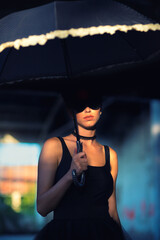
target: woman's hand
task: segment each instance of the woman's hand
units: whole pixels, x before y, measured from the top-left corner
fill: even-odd
[[[72,161],[69,172],[72,172],[73,169],[75,169],[77,173],[77,175],[80,175],[83,171],[87,170],[88,164],[88,160],[85,152],[81,152],[77,153],[77,151],[75,148],[74,154],[72,158]]]

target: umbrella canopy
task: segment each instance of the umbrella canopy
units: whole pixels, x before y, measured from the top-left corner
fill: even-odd
[[[1,46],[0,51],[8,47],[14,46],[17,50],[20,46],[27,46],[34,45],[38,43],[44,45],[47,40],[54,39],[55,37],[64,38],[68,37],[70,35],[74,37],[78,36],[83,37],[89,35],[101,34],[105,33],[114,34],[118,30],[124,32],[126,32],[133,29],[139,31],[160,30],[160,25],[125,5],[121,3],[112,0],[89,1],[66,1],[54,2],[35,8],[14,13],[2,19],[0,25],[1,38],[0,41]]]
[[[38,7],[13,13],[5,17],[0,20],[0,83],[7,83],[35,79],[52,81],[53,85],[57,84],[69,84],[68,78],[79,81],[87,78],[93,80],[93,78],[105,80],[111,78],[115,75],[117,83],[119,82],[119,74],[125,70],[139,68],[159,63],[160,57],[160,47],[159,43],[160,39],[160,25],[154,21],[123,4],[112,0],[104,1],[84,1],[54,2]],[[137,77],[135,85],[140,82]],[[29,46],[26,48],[20,48],[23,47]]]

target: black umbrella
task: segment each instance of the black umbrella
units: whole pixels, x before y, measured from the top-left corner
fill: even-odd
[[[5,17],[0,20],[0,83],[9,83],[19,81],[38,79],[40,80],[47,79],[55,85],[64,83],[65,84],[70,83],[71,79],[76,80],[91,79],[95,78],[105,80],[107,76],[112,78],[129,69],[141,68],[150,64],[159,62],[160,56],[160,47],[159,43],[160,39],[160,24],[159,24],[129,7],[121,3],[111,0],[102,1],[66,1],[54,2],[38,7],[13,13]],[[117,83],[120,81],[115,78]],[[70,74],[70,80],[67,79]]]

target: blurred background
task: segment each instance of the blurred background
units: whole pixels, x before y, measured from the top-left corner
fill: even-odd
[[[139,86],[131,90],[134,85],[134,77],[128,80],[128,85],[130,85],[130,92],[122,87],[108,90],[106,85],[106,96],[104,86],[103,91],[103,113],[97,129],[97,140],[102,144],[106,144],[113,148],[117,152],[119,160],[119,172],[117,182],[117,200],[118,210],[121,222],[124,228],[134,240],[160,240],[160,128],[160,98],[159,89],[152,85],[152,79],[155,78],[159,81],[159,65],[157,65],[157,74],[154,68],[150,76],[142,74],[140,77],[141,81]],[[36,194],[37,168],[39,155],[42,147],[45,140],[54,136],[64,136],[70,133],[73,129],[73,123],[66,110],[64,102],[61,96],[58,92],[53,92],[49,85],[46,91],[42,85],[41,88],[20,88],[0,87],[0,240],[33,240],[35,234],[52,218],[52,213],[44,218],[39,215],[36,210]],[[150,17],[159,20],[160,18],[160,5],[159,0],[120,0],[126,3]],[[0,18],[1,18],[12,12],[50,2],[51,0],[26,0],[19,2],[18,0],[12,1],[7,0],[1,3]]]
[[[52,218],[52,214],[45,218],[40,216],[36,211],[36,187],[38,158],[43,144],[45,140],[54,136],[64,136],[71,132],[73,128],[73,123],[66,110],[63,99],[60,94],[52,91],[40,91],[16,89],[9,90],[0,89],[0,235],[0,239],[33,239],[34,235]],[[134,97],[115,96],[103,96],[103,113],[97,129],[98,141],[102,144],[107,144],[117,151],[119,160],[119,173],[117,181],[117,200],[119,215],[124,229],[136,240],[160,240],[160,212],[159,208],[160,196],[160,190],[159,186],[160,180],[160,103],[159,99],[154,99]]]

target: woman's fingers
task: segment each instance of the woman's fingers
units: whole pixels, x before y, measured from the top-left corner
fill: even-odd
[[[73,156],[73,158],[71,166],[72,169],[76,169],[76,170],[79,175],[82,171],[87,170],[88,162],[87,157],[85,152],[80,152],[76,154]],[[75,150],[74,153],[76,152]]]
[[[77,153],[77,148],[74,149],[73,157],[77,155],[78,156],[81,158],[86,157],[86,153],[82,151],[82,152]]]
[[[74,149],[74,154],[72,155],[76,155],[77,153],[77,148]]]
[[[86,157],[86,153],[84,152],[79,152],[77,155],[81,158],[82,158]]]

